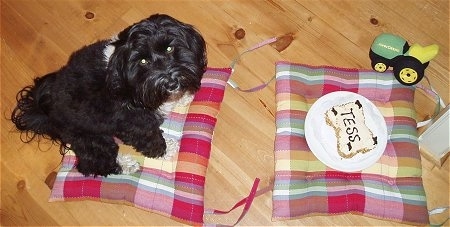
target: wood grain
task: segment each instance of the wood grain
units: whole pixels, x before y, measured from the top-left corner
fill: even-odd
[[[328,1],[308,0],[262,1],[258,0],[236,1],[110,1],[67,0],[61,1],[1,0],[1,108],[3,116],[1,122],[1,225],[178,225],[179,223],[161,216],[124,205],[109,204],[90,201],[57,203],[47,203],[50,190],[45,183],[47,175],[58,168],[61,158],[57,147],[45,142],[24,144],[8,118],[15,104],[15,95],[18,90],[31,83],[33,78],[58,69],[64,64],[71,53],[84,45],[110,37],[129,25],[155,13],[167,13],[182,21],[195,25],[207,40],[209,67],[227,67],[235,56],[251,46],[268,38],[290,34],[294,39],[281,53],[269,45],[245,56],[236,66],[236,70],[232,77],[242,88],[252,87],[270,79],[274,74],[274,62],[282,60],[315,65],[329,65],[352,68],[370,68],[368,51],[374,37],[383,32],[392,32],[407,38],[409,42],[425,45],[436,43],[440,46],[440,52],[425,71],[433,86],[448,105],[449,96],[449,2],[445,0],[342,0]],[[261,186],[266,186],[273,177],[274,162],[273,145],[275,130],[275,86],[273,81],[266,89],[253,93],[243,93],[227,87],[225,97],[215,130],[211,159],[207,174],[205,207],[226,210],[248,193],[254,179],[262,178]],[[271,221],[271,193],[267,193],[255,199],[253,206],[240,225],[293,225],[398,225],[398,223],[349,214],[332,217],[322,216],[283,221]],[[449,205],[449,161],[440,169],[423,158],[423,176],[429,209]],[[433,99],[418,91],[415,102],[419,120],[431,116],[434,106]],[[210,223],[218,222],[228,224],[233,224],[241,210],[219,217],[206,215],[205,220]],[[430,218],[433,223],[441,223],[448,217],[448,213]],[[239,28],[245,30],[245,36],[239,39],[234,36]]]

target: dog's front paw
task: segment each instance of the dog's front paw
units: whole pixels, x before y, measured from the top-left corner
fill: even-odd
[[[140,165],[131,155],[127,154],[123,154],[119,153],[117,157],[117,163],[120,165],[122,170],[122,174],[124,174],[128,175],[137,172],[139,169],[140,171]]]
[[[167,160],[171,159],[179,150],[180,146],[179,142],[176,139],[172,138],[165,138],[166,144],[166,152],[162,159]]]
[[[136,147],[138,151],[139,151],[145,156],[151,158],[159,158],[165,155],[166,153],[166,144],[165,140],[161,134],[158,135],[154,135],[156,136],[150,141],[147,142],[145,146],[141,147]]]

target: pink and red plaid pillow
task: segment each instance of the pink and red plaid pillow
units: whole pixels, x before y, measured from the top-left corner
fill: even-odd
[[[167,137],[179,140],[180,144],[179,154],[171,160],[158,160],[146,158],[135,152],[131,154],[138,160],[142,167],[142,171],[129,175],[111,175],[107,177],[85,177],[76,171],[74,167],[76,159],[73,153],[69,153],[64,157],[63,164],[57,175],[50,197],[50,201],[77,201],[86,199],[114,203],[122,203],[158,213],[187,224],[198,225],[203,223],[204,205],[204,194],[205,176],[210,156],[212,138],[217,116],[222,102],[227,81],[231,73],[231,68],[224,69],[210,68],[205,72],[202,82],[201,89],[196,93],[193,101],[189,107],[183,108],[176,108],[169,116],[162,126]]]
[[[418,225],[428,224],[427,204],[421,176],[421,163],[417,139],[415,112],[413,104],[415,87],[404,86],[398,83],[391,72],[381,74],[373,71],[330,67],[317,67],[286,62],[278,62],[276,66],[276,98],[277,102],[275,152],[275,179],[273,193],[273,219],[291,219],[314,215],[331,215],[351,213]],[[350,91],[365,96],[377,106],[385,119],[389,135],[386,149],[377,163],[370,167],[359,172],[351,173],[340,172],[326,166],[317,159],[308,147],[305,137],[304,128],[305,117],[312,104],[320,97],[333,91]]]

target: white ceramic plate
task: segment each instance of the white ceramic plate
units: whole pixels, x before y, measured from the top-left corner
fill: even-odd
[[[323,96],[314,103],[308,112],[305,121],[305,136],[309,147],[316,157],[324,164],[336,170],[347,172],[353,172],[360,171],[371,166],[379,160],[385,149],[387,142],[387,128],[384,118],[376,106],[368,99],[356,93],[344,91],[336,91]],[[355,101],[360,100],[364,110],[365,122],[368,127],[377,138],[378,145],[372,150],[363,154],[359,153],[348,159],[342,158],[337,151],[337,139],[333,128],[325,123],[325,112],[333,106]]]

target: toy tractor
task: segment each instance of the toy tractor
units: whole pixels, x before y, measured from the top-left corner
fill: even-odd
[[[409,45],[407,41],[401,37],[387,33],[383,33],[375,38],[369,52],[369,56],[371,60],[371,64],[373,69],[378,72],[385,72],[391,65],[392,67],[395,78],[403,85],[413,85],[419,82],[424,76],[424,72],[429,63],[437,54],[439,49],[438,45],[435,44],[423,47],[418,44]]]

